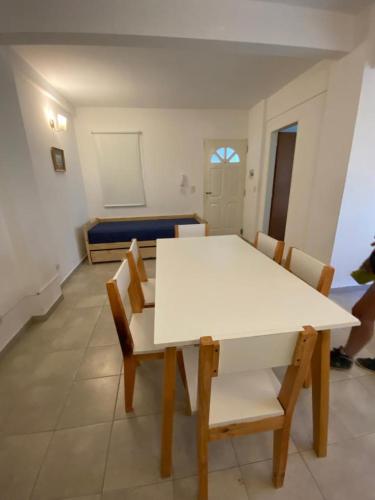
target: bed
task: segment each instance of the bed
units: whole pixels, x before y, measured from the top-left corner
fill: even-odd
[[[124,258],[133,238],[138,240],[142,258],[156,258],[156,240],[160,238],[170,238],[174,237],[174,226],[181,224],[195,224],[205,222],[196,214],[183,215],[143,217],[117,218],[97,218],[91,221],[84,226],[84,236],[88,259],[90,264],[105,262],[120,261]]]

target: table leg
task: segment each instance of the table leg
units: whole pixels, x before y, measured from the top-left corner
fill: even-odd
[[[176,347],[170,347],[165,349],[164,368],[163,406],[161,446],[161,477],[168,477],[171,475],[172,463],[173,431],[173,423],[175,402],[176,382]]]
[[[314,449],[318,457],[325,457],[327,453],[328,427],[329,413],[329,387],[330,365],[330,331],[320,331],[318,337],[312,359],[312,394],[313,416],[313,435]]]

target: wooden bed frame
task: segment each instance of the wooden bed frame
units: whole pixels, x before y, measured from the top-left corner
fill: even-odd
[[[101,222],[122,221],[147,220],[172,219],[194,218],[200,223],[204,223],[205,221],[195,213],[194,214],[174,215],[136,217],[100,218],[96,218],[91,220],[83,226],[84,239],[87,253],[87,257],[90,264],[106,262],[121,261],[125,257],[127,249],[130,247],[131,241],[118,242],[112,243],[99,243],[93,244],[89,243],[88,232],[92,227]],[[156,258],[156,240],[149,240],[147,241],[139,241],[138,243],[142,257],[145,259]]]

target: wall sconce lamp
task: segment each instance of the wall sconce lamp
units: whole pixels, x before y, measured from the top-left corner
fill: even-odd
[[[51,128],[52,129],[58,131],[66,131],[67,129],[67,117],[61,114],[57,114],[55,119],[55,116],[52,110],[48,109],[47,112],[47,116],[48,122]]]
[[[57,114],[57,125],[56,129],[59,131],[66,131],[67,129],[67,117],[63,115],[59,114]]]

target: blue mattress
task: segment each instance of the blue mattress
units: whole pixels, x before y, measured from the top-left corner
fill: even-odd
[[[154,240],[162,238],[174,238],[174,225],[191,224],[198,224],[197,220],[193,218],[172,219],[155,219],[145,220],[123,221],[100,222],[93,227],[88,231],[88,235],[89,243],[93,244],[102,243],[106,243],[125,242],[135,238],[140,241]]]

